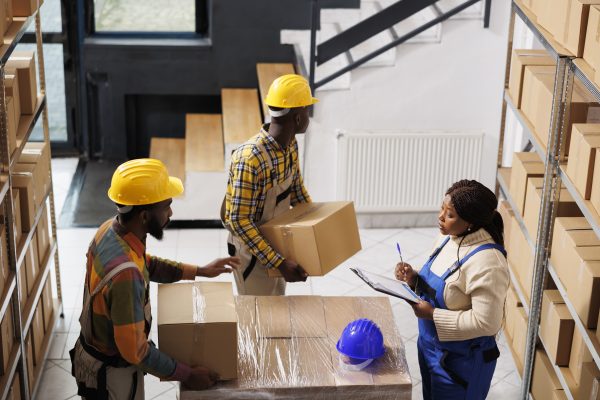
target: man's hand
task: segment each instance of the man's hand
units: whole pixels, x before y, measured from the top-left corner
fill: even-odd
[[[218,374],[204,367],[193,367],[190,377],[184,382],[182,382],[185,387],[194,390],[204,390],[209,388],[217,382],[219,378]]]
[[[397,280],[403,281],[407,283],[410,287],[414,289],[416,281],[417,274],[414,270],[410,264],[401,262],[396,265],[395,270],[395,276]]]
[[[196,276],[208,277],[211,278],[216,277],[223,273],[231,273],[234,269],[238,269],[241,264],[239,257],[228,257],[216,259],[211,262],[203,267],[199,267],[197,270]]]
[[[287,283],[288,282],[297,282],[301,281],[303,282],[307,280],[308,274],[304,271],[302,267],[295,262],[287,259],[285,259],[278,268],[279,271]]]
[[[419,318],[424,319],[433,320],[434,307],[428,302],[423,300],[419,301],[421,302],[414,304],[410,304],[413,308],[415,315]]]

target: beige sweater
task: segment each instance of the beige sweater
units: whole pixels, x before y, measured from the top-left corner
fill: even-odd
[[[482,336],[492,336],[498,333],[502,324],[504,306],[509,283],[508,269],[506,260],[500,252],[491,248],[477,253],[466,262],[459,270],[447,278],[444,293],[444,299],[448,309],[435,308],[433,316],[440,341],[466,340]],[[460,259],[480,245],[494,242],[487,231],[481,229],[463,238],[452,236],[435,260],[431,268],[432,272],[440,277],[457,259],[457,252],[459,241],[463,239],[459,253]],[[446,237],[442,235],[436,243],[434,249],[438,247]]]

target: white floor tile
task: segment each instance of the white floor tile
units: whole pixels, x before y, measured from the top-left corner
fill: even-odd
[[[387,246],[391,246],[396,253],[397,259],[399,256],[397,253],[396,244],[399,244],[402,252],[403,259],[409,259],[415,256],[431,249],[433,245],[433,241],[429,238],[421,235],[415,235],[411,229],[404,229],[384,240],[382,243]]]
[[[51,347],[49,352],[48,359],[57,360],[62,358],[68,335],[67,333],[54,333],[54,337],[51,343]]]
[[[77,386],[72,376],[65,370],[56,366],[54,366],[43,372],[39,389],[37,393],[37,399],[44,400],[59,400],[66,399],[77,394]]]
[[[159,378],[153,376],[148,374],[144,377],[145,393],[145,397],[148,399],[152,399],[174,389],[173,383],[169,382],[161,382]]]
[[[79,336],[79,333],[69,333],[67,337],[67,338],[64,350],[61,358],[64,359],[70,359],[69,352],[74,346]]]
[[[179,239],[177,245],[181,247],[203,248],[210,247],[226,247],[226,239],[223,238],[224,229],[187,229],[180,231]]]
[[[314,295],[331,296],[340,296],[344,295],[349,291],[353,289],[354,287],[347,283],[334,277],[325,276],[323,277],[309,277],[308,279],[312,287],[312,292]]]
[[[503,382],[499,382],[491,387],[487,397],[488,400],[515,400],[520,398],[520,388],[513,385],[507,384]]]
[[[226,250],[217,247],[209,248],[185,247],[177,247],[177,253],[176,260],[181,262],[190,263],[196,265],[205,265],[215,259],[220,258],[228,257]]]
[[[178,398],[177,395],[177,390],[174,388],[152,399],[153,400],[175,400]]]
[[[390,237],[402,229],[360,229],[359,231],[361,238],[365,237],[374,241],[380,242]]]

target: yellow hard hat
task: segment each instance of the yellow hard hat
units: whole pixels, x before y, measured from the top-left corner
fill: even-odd
[[[128,161],[122,164],[117,168],[112,177],[111,186],[108,191],[108,197],[115,203],[128,206],[145,205],[157,203],[182,194],[184,190],[182,182],[179,178],[169,176],[167,169],[162,161],[155,159],[145,158],[147,159],[136,159]]]
[[[308,81],[302,76],[294,74],[286,74],[274,80],[269,89],[265,102],[269,106],[281,108],[292,108],[309,106],[318,102],[318,100],[312,96]]]

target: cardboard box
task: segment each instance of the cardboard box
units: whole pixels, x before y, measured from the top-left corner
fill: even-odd
[[[26,337],[25,342],[25,347],[27,354],[26,360],[27,364],[28,385],[29,393],[32,393],[35,382],[34,379],[34,358],[32,336],[32,330],[30,329]]]
[[[6,280],[10,274],[10,262],[9,258],[7,242],[6,237],[6,231],[4,226],[0,224],[0,246],[2,246],[1,251],[1,266],[2,274]]]
[[[42,216],[38,224],[37,229],[37,239],[38,259],[40,264],[42,264],[49,250],[51,242],[50,235],[49,227],[47,210],[45,204],[43,206]]]
[[[5,28],[5,33],[7,32],[10,27],[12,23],[13,19],[13,12],[12,1],[10,0],[6,0],[4,1],[5,11],[5,21],[6,19]]]
[[[51,278],[52,277],[48,276],[45,283],[42,295],[43,311],[43,319],[44,331],[48,334],[52,332],[52,327],[54,308],[53,295],[51,283]]]
[[[536,400],[549,399],[553,396],[553,391],[562,389],[562,387],[550,360],[543,349],[536,350],[531,387],[531,393]]]
[[[590,201],[592,205],[595,209],[597,214],[600,214],[600,149],[596,149],[594,172],[592,182],[592,188]]]
[[[508,91],[516,108],[521,108],[521,99],[525,67],[529,65],[540,65],[553,66],[556,64],[554,59],[544,50],[522,49],[513,49],[512,53]]]
[[[557,389],[553,391],[552,400],[567,400],[567,397],[564,390],[560,389]]]
[[[30,16],[43,4],[43,0],[12,0],[13,16],[18,17],[26,17]],[[8,0],[6,1],[12,1]]]
[[[30,115],[34,113],[37,102],[37,84],[35,58],[35,52],[31,51],[14,51],[6,64],[7,71],[14,71],[14,73],[18,75],[20,91],[19,93],[20,99],[21,113],[23,114]]]
[[[5,314],[5,315],[0,324],[0,376],[6,373],[8,366],[10,354],[12,350],[15,339],[14,336],[14,331],[12,307],[11,308],[12,303],[10,303]]]
[[[518,307],[515,320],[515,325],[513,341],[513,348],[515,351],[515,355],[517,358],[517,363],[522,367],[524,364],[524,357],[526,344],[527,332],[528,320],[527,316],[523,307]]]
[[[538,226],[543,184],[543,178],[528,178],[526,199],[524,213],[524,222],[530,237],[533,241],[537,236]],[[579,217],[583,216],[579,207],[567,189],[563,187],[560,192],[560,199],[557,206],[555,216],[558,217]]]
[[[579,218],[556,218],[550,260],[566,290],[567,295],[585,326],[591,329],[596,329],[600,307],[600,240],[590,228],[584,217]]]
[[[510,236],[511,224],[514,218],[514,213],[507,200],[500,200],[497,209],[502,217],[504,226],[504,233],[503,231],[504,236],[505,248],[510,248]]]
[[[600,399],[598,395],[598,387],[600,383],[600,371],[594,362],[583,363],[580,383],[573,391],[573,397],[578,400],[596,400]]]
[[[533,272],[534,252],[516,220],[511,223],[510,245],[512,246],[508,250],[508,261],[511,268],[521,286],[524,295],[528,303],[530,302]]]
[[[324,275],[361,250],[360,240],[354,207],[352,202],[328,202],[326,203],[303,203],[276,217],[259,227],[260,231],[273,248],[285,258],[297,262],[311,276],[320,276]],[[277,270],[269,270],[269,276],[280,276]]]
[[[9,73],[7,72],[5,76],[5,95],[10,97],[13,99],[14,117],[15,124],[18,132],[18,130],[20,119],[22,112],[21,108],[20,91],[20,83],[18,79],[18,76],[13,73]]]
[[[9,154],[12,156],[17,146],[16,145],[17,130],[18,128],[20,115],[19,117],[16,112],[14,100],[12,96],[6,96],[6,103],[7,111],[6,109],[7,129],[8,136]]]
[[[574,322],[565,303],[558,290],[544,290],[543,295],[540,328],[540,334],[546,350],[551,362],[559,366],[568,366],[569,362],[573,336]]]
[[[34,365],[39,366],[43,361],[44,356],[42,347],[44,339],[44,332],[43,309],[43,301],[38,301],[35,308],[34,317],[32,321],[31,328],[33,334],[34,358]]]
[[[21,295],[20,302],[20,306],[21,312],[23,312],[28,299],[27,283],[27,279],[26,268],[24,268],[25,264],[23,264],[19,270],[18,275],[18,280],[19,288]]]
[[[32,228],[34,224],[36,211],[36,201],[33,175],[30,173],[13,173],[12,178],[13,191],[15,188],[19,190],[21,215],[21,227],[24,232],[29,232]]]
[[[582,372],[583,364],[588,362],[592,362],[593,360],[592,356],[585,343],[582,336],[578,329],[575,329],[574,331],[569,363],[569,370],[574,382],[577,386],[580,384]]]
[[[536,153],[532,152],[516,152],[513,157],[513,162],[511,171],[510,186],[510,191],[517,210],[512,210],[516,213],[523,215],[525,205],[525,201],[527,189],[527,179],[535,177],[543,177],[545,172],[545,167],[542,161]]]
[[[158,293],[158,333],[160,350],[174,358],[191,366],[202,365],[218,373],[222,380],[236,379],[237,373],[237,324],[232,284],[223,282],[195,282],[191,283],[160,285]]]
[[[596,71],[595,75],[593,79],[598,82],[600,75],[600,7],[596,6],[591,6],[589,12],[583,56],[584,60]]]
[[[20,192],[17,188],[12,190],[13,202],[13,208],[14,212],[13,216],[15,239],[17,244],[19,244],[21,240],[22,236],[22,218],[20,198]]]
[[[537,87],[541,85],[539,78],[540,75],[546,75],[553,78],[556,73],[556,68],[553,66],[537,66],[532,65],[524,67],[521,101],[521,110],[530,123],[535,127],[535,123],[538,119],[537,113],[539,112],[538,102],[541,90]],[[549,113],[550,109],[544,112]],[[539,132],[535,133],[539,136]]]
[[[15,374],[7,400],[21,400],[22,398],[21,394],[20,381],[20,373],[17,371]]]
[[[512,284],[510,284],[507,292],[507,296],[505,306],[505,332],[511,342],[514,336],[515,322],[516,317],[517,309],[522,306],[521,302],[520,302]]]
[[[44,199],[50,188],[51,179],[50,174],[50,163],[51,161],[49,144],[44,142],[40,143],[32,142],[28,142],[23,149],[17,165],[14,169],[15,172],[30,172],[33,174],[36,193],[36,204],[38,207],[42,205]]]
[[[27,250],[26,256],[26,263],[27,271],[28,293],[31,294],[37,281],[38,277],[41,267],[39,264],[38,258],[37,241],[34,234],[34,237],[31,242]]]
[[[584,199],[589,200],[591,196],[593,175],[595,163],[596,148],[600,148],[600,124],[573,124],[567,169],[567,174],[577,189]]]

